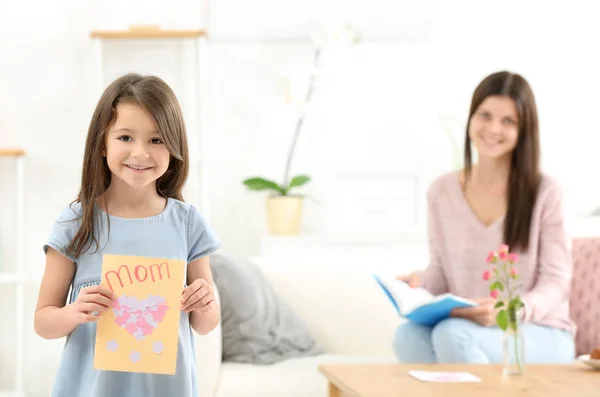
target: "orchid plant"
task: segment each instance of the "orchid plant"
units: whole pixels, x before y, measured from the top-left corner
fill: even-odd
[[[491,251],[488,255],[486,261],[488,265],[494,265],[494,269],[484,271],[483,275],[483,279],[487,281],[491,281],[490,287],[490,296],[496,300],[495,309],[499,309],[496,315],[496,321],[499,327],[504,331],[508,330],[517,331],[518,327],[518,312],[524,305],[519,294],[517,292],[520,287],[516,282],[519,278],[519,274],[515,265],[518,263],[518,255],[509,251],[508,245],[502,244],[497,251]],[[504,292],[507,299],[499,299],[500,292]]]
[[[288,151],[284,175],[281,181],[272,180],[257,176],[245,179],[243,183],[248,189],[258,191],[264,190],[273,191],[275,195],[286,196],[293,190],[308,183],[311,179],[308,175],[301,174],[291,177],[291,168],[299,137],[305,120],[306,110],[313,96],[316,86],[317,77],[323,72],[323,60],[324,52],[333,50],[338,47],[355,44],[360,41],[360,35],[357,29],[349,23],[341,26],[334,26],[322,32],[316,32],[313,36],[312,67],[309,74],[308,88],[298,99],[294,99],[289,78],[279,84],[282,88],[285,103],[294,103],[298,110],[294,133]]]

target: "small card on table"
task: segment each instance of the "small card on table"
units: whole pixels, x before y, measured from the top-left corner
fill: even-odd
[[[427,382],[479,382],[482,380],[471,373],[465,372],[444,372],[426,371],[422,371],[412,370],[407,373],[412,376],[419,380]]]

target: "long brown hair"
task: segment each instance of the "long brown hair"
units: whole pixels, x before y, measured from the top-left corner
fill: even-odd
[[[515,103],[518,114],[518,137],[516,146],[512,152],[507,192],[508,209],[504,221],[504,243],[508,244],[514,250],[527,250],[529,244],[530,224],[541,178],[539,167],[540,156],[537,107],[532,89],[526,80],[518,74],[503,71],[489,75],[478,85],[473,94],[469,115],[469,121],[483,101],[490,96],[506,96],[512,99]],[[471,174],[472,166],[471,144],[469,134],[469,127],[467,126],[465,141],[465,183]]]
[[[81,203],[80,226],[67,250],[75,257],[86,251],[94,244],[99,248],[98,229],[94,227],[94,207],[111,183],[111,172],[103,155],[106,133],[115,122],[117,115],[116,108],[119,103],[134,103],[146,111],[153,118],[159,134],[170,154],[170,162],[167,170],[156,182],[157,193],[163,197],[183,201],[182,190],[187,178],[189,167],[187,136],[182,111],[174,92],[163,80],[155,76],[146,76],[133,73],[129,73],[117,79],[108,86],[102,95],[93,114],[87,133],[81,180],[81,187],[75,202]]]

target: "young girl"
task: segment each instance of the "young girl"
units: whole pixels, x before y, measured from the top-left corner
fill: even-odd
[[[188,149],[182,112],[173,91],[166,83],[157,77],[128,74],[114,81],[103,94],[93,115],[88,131],[83,164],[81,189],[76,200],[60,213],[45,245],[46,265],[35,314],[35,331],[42,337],[48,339],[67,337],[53,392],[54,397],[91,396],[198,397],[198,390],[192,328],[199,334],[209,333],[220,322],[220,311],[215,301],[208,255],[219,247],[220,242],[195,207],[183,202],[182,191],[188,172]],[[175,376],[94,370],[93,362],[97,315],[109,309],[116,295],[100,284],[103,253],[177,259],[187,261],[186,286],[182,286],[181,311]]]
[[[479,307],[455,309],[450,319],[441,322],[433,328],[407,323],[397,328],[393,349],[401,362],[497,363],[502,361],[502,330],[496,326],[494,300],[489,298],[489,283],[482,279],[487,253],[505,243],[509,245],[511,251],[519,253],[518,269],[522,283],[521,297],[525,304],[522,316],[526,362],[549,363],[572,362],[575,356],[573,333],[576,329],[569,315],[569,296],[572,270],[569,238],[566,231],[561,189],[557,181],[539,171],[538,117],[533,93],[527,82],[519,75],[501,71],[484,78],[473,94],[465,140],[465,168],[442,176],[430,186],[428,193],[428,224],[430,263],[425,271],[398,277],[414,287],[422,286],[433,294],[450,293],[480,301]],[[471,145],[477,150],[478,162],[472,165]]]

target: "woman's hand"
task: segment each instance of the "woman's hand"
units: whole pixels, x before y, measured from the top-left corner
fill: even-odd
[[[199,278],[194,281],[182,291],[181,310],[188,313],[195,311],[196,312],[203,313],[209,310],[215,299],[214,292],[214,287],[209,283],[203,279]]]
[[[116,296],[109,288],[100,285],[86,287],[81,289],[75,302],[72,303],[69,308],[76,324],[80,325],[85,323],[97,321],[99,315],[111,308],[116,297]]]
[[[412,288],[417,288],[422,286],[423,282],[422,277],[420,272],[414,272],[408,275],[400,275],[396,277],[397,280],[405,282]]]
[[[494,307],[496,300],[492,298],[484,298],[480,299],[476,299],[478,306],[473,307],[457,308],[452,310],[451,315],[453,317],[464,318],[475,322],[483,326],[488,327],[493,326],[496,322],[496,310]]]

